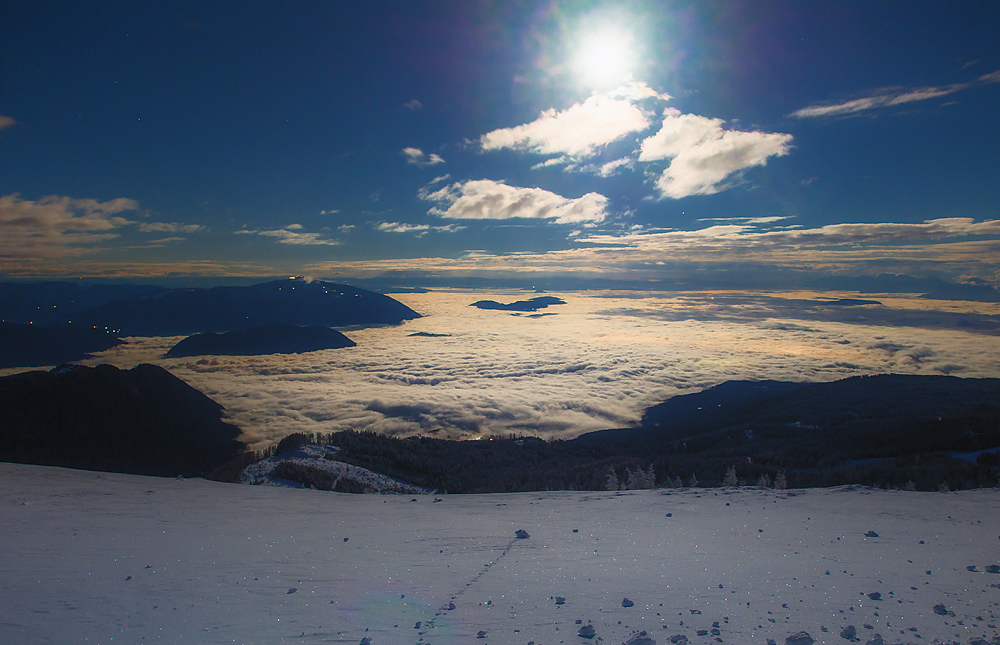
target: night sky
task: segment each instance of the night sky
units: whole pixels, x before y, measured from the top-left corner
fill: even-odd
[[[525,276],[670,281],[745,282],[748,274],[779,286],[784,276],[839,277],[891,274],[1000,286],[1000,2],[799,2],[795,1],[597,2],[12,2],[0,5],[0,278],[222,278],[298,275],[337,279],[384,277],[404,279]]]

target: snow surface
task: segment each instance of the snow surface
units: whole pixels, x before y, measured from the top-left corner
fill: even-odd
[[[481,642],[501,644],[626,643],[642,629],[659,645],[684,634],[691,644],[781,642],[803,630],[819,643],[846,643],[840,631],[853,624],[861,643],[881,635],[887,643],[1000,641],[1000,574],[992,574],[1000,556],[1000,493],[994,490],[929,493],[843,488],[777,492],[748,489],[653,490],[622,493],[562,492],[480,495],[357,495],[101,473],[0,463],[0,643],[304,643],[437,644]],[[589,624],[597,634],[591,641],[577,635]]]

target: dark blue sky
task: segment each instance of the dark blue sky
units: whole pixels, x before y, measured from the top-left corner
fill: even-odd
[[[567,275],[663,280],[699,273],[903,274],[1000,284],[1000,4],[993,2],[509,2],[67,3],[14,1],[0,7],[0,272],[9,277],[140,277],[305,274],[323,277],[458,275]]]

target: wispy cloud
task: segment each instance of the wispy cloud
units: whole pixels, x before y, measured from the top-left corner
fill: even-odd
[[[421,149],[413,147],[406,147],[402,149],[401,154],[405,157],[408,164],[424,167],[445,163],[445,160],[436,153],[432,153],[429,155],[425,154]]]
[[[143,232],[156,232],[179,233],[190,233],[200,231],[204,229],[203,225],[191,224],[187,224],[176,222],[152,222],[150,223],[139,223],[139,230]]]
[[[410,110],[416,111],[422,108],[422,103],[416,99],[412,99],[404,103],[404,107]]]
[[[10,127],[16,124],[16,120],[11,117],[0,115],[0,130]]]
[[[467,227],[455,224],[451,224],[442,226],[434,226],[423,224],[418,225],[396,222],[381,222],[373,225],[375,229],[382,232],[395,233],[416,233],[418,237],[424,235],[429,232],[435,232],[454,233],[465,229]]]
[[[723,129],[724,120],[669,110],[665,115],[661,128],[657,133],[642,142],[639,161],[646,162],[669,159],[670,163],[655,182],[661,197],[679,198],[717,193],[730,187],[733,174],[751,167],[765,165],[769,157],[786,155],[790,152],[792,136],[787,134]]]
[[[11,257],[61,257],[78,255],[93,249],[94,245],[119,237],[118,229],[136,223],[119,215],[125,212],[138,210],[140,205],[135,201],[124,197],[103,202],[92,199],[79,199],[63,196],[49,196],[36,200],[24,200],[16,193],[0,197],[0,256]]]
[[[950,95],[977,86],[1000,83],[1000,70],[979,77],[969,82],[945,85],[907,88],[890,88],[872,93],[863,97],[829,104],[811,105],[792,112],[790,116],[805,118],[852,115],[877,109],[927,100]]]
[[[527,188],[510,186],[502,182],[485,179],[454,183],[432,192],[423,189],[420,193],[421,199],[438,203],[429,212],[440,217],[452,219],[502,220],[518,218],[551,220],[559,224],[595,222],[603,221],[608,215],[608,199],[602,195],[592,192],[575,199],[567,198],[539,188]]]
[[[267,237],[275,239],[281,244],[310,246],[319,245],[337,245],[341,244],[340,240],[332,239],[323,237],[318,233],[312,233],[300,232],[303,227],[301,224],[291,224],[283,228],[268,230],[258,230],[242,229],[234,232],[235,234],[256,235]]]

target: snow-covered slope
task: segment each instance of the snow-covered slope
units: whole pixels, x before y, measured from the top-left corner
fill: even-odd
[[[240,477],[240,484],[301,487],[298,483],[275,477],[273,473],[278,465],[285,462],[328,473],[333,476],[335,482],[346,480],[355,483],[356,487],[369,492],[385,492],[419,494],[424,494],[431,491],[358,466],[339,461],[335,457],[338,449],[334,446],[324,446],[316,444],[307,444],[296,447],[291,453],[268,457],[245,468]],[[325,490],[342,490],[334,486]]]
[[[648,642],[731,643],[782,643],[802,630],[818,643],[846,643],[840,633],[852,625],[861,643],[883,638],[885,643],[1000,642],[1000,567],[1000,493],[991,489],[948,494],[839,489],[778,492],[752,489],[599,493],[563,492],[470,496],[353,495],[0,464],[0,643],[303,643],[438,644],[482,642],[499,644],[624,643],[646,630]],[[589,624],[595,635],[591,641],[578,635]]]

